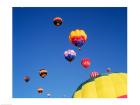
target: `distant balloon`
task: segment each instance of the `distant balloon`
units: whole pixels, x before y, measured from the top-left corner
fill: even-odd
[[[43,93],[43,88],[38,88],[37,90],[39,94]]]
[[[62,22],[62,18],[58,17],[57,17],[53,19],[53,22],[55,26],[60,26],[61,25],[63,21]]]
[[[70,50],[70,49],[64,52],[64,54],[65,59],[66,59],[70,62],[71,62],[75,59],[76,55],[76,52],[74,50]]]
[[[25,82],[29,82],[30,78],[29,76],[25,76],[24,79]]]
[[[91,62],[89,58],[83,58],[81,62],[81,63],[84,68],[88,68],[91,64]]]
[[[49,93],[47,93],[47,96],[50,97],[52,95]]]
[[[47,76],[48,75],[48,71],[44,69],[42,69],[39,71],[39,75],[43,78]]]
[[[77,47],[78,47],[79,51],[83,45],[84,45],[87,40],[87,36],[84,30],[81,30],[77,29],[72,31],[71,32],[69,36],[69,41],[74,45]]]
[[[111,68],[107,68],[106,71],[108,73],[112,72],[111,71]]]
[[[100,76],[99,75],[99,73],[95,71],[94,71],[90,73],[90,77],[93,78]]]

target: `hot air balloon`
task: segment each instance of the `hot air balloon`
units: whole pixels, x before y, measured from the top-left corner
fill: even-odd
[[[77,47],[78,47],[79,51],[83,45],[84,45],[87,40],[87,36],[84,30],[81,30],[77,29],[72,31],[71,32],[69,36],[69,39],[71,43]]]
[[[48,71],[44,69],[42,69],[39,71],[39,75],[43,78],[47,76],[48,75]]]
[[[43,88],[38,88],[37,90],[39,94],[43,93]]]
[[[47,93],[47,96],[50,97],[52,95],[49,93]]]
[[[88,80],[82,83],[77,89],[74,93],[73,96],[73,98],[127,98],[127,73],[123,73],[119,72],[121,73],[113,73],[107,74],[103,74],[95,78],[91,78]]]
[[[62,18],[58,17],[57,17],[53,19],[53,22],[55,26],[60,26],[61,25],[63,21],[62,22]]]
[[[24,76],[24,81],[27,82],[31,79],[30,78],[29,76]]]
[[[91,62],[89,58],[83,58],[81,62],[81,63],[84,68],[88,68],[91,64]]]
[[[112,72],[111,71],[111,68],[107,68],[106,71],[108,73]]]
[[[64,55],[65,59],[69,61],[70,62],[71,62],[75,59],[76,55],[76,52],[74,50],[70,50],[70,49],[66,51],[65,50]]]
[[[93,78],[95,78],[99,76],[99,73],[95,71],[94,71],[90,73],[90,77]]]

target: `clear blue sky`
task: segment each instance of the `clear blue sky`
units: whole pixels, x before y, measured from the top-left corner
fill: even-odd
[[[73,93],[81,83],[89,79],[89,73],[94,70],[104,74],[107,67],[111,67],[113,72],[127,72],[127,8],[43,8],[13,8],[13,98],[47,98],[47,92],[50,92],[54,98],[60,98],[64,95],[67,97],[71,97]],[[88,37],[87,41],[80,51],[74,46],[69,42],[68,37],[70,32],[75,29],[84,29]],[[68,49],[72,49],[76,51],[77,55],[74,61],[70,64],[64,57],[64,51]],[[90,58],[92,63],[89,69],[85,69],[81,66],[80,62],[83,57],[87,57]],[[48,73],[47,77],[43,79],[39,77],[38,72],[42,66],[47,66]],[[63,24],[59,27],[54,26],[53,22],[53,18],[58,16],[63,19]],[[31,80],[27,83],[23,82],[23,77],[26,75],[30,76]],[[41,95],[37,93],[38,86],[44,88],[44,93]]]

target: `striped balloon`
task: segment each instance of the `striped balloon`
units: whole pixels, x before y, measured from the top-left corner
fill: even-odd
[[[90,73],[90,77],[93,78],[99,76],[99,73],[95,71],[94,71]]]

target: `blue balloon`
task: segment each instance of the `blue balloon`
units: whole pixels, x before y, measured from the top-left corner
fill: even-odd
[[[64,55],[65,59],[69,61],[70,62],[71,62],[75,59],[76,55],[76,52],[74,50],[70,50],[70,49],[66,51],[65,50]]]

